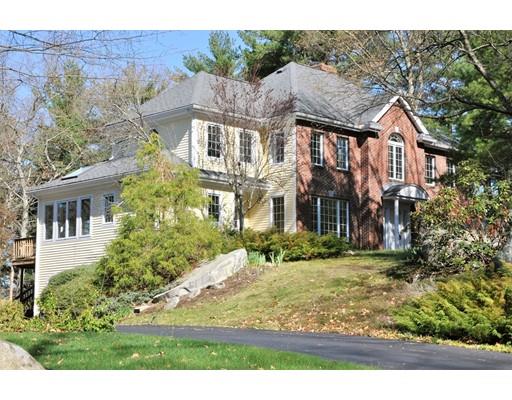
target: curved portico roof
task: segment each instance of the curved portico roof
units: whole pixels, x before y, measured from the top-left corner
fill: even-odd
[[[384,186],[382,193],[382,198],[387,199],[395,199],[395,198],[411,200],[416,201],[428,200],[429,197],[427,192],[419,186],[414,184],[390,184]]]

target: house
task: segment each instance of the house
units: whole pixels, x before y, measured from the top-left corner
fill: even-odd
[[[262,84],[274,97],[291,94],[292,102],[288,117],[292,121],[287,132],[274,132],[266,150],[258,137],[254,142],[245,142],[245,132],[241,131],[239,141],[241,161],[250,165],[253,155],[259,154],[271,159],[268,168],[280,172],[280,183],[254,178],[254,184],[262,194],[257,204],[246,215],[245,226],[256,230],[277,229],[289,232],[308,230],[321,234],[332,233],[346,238],[360,248],[407,248],[412,240],[408,222],[416,202],[426,200],[439,190],[438,178],[455,167],[449,158],[450,145],[433,137],[403,99],[396,97],[391,98],[365,91],[343,79],[321,64],[313,67],[290,63],[263,79]],[[51,276],[63,270],[97,261],[104,253],[105,247],[116,235],[118,217],[112,213],[112,207],[119,199],[121,178],[138,172],[133,143],[126,141],[115,144],[112,159],[82,168],[54,181],[32,188],[30,193],[38,199],[37,233],[35,251],[35,296],[39,295]],[[224,225],[236,224],[233,192],[228,184],[229,177],[220,153],[228,127],[218,124],[218,110],[213,99],[216,82],[228,82],[236,91],[245,89],[247,82],[218,77],[202,72],[168,89],[142,106],[145,122],[158,132],[174,160],[200,169],[200,183],[211,202],[206,213]]]

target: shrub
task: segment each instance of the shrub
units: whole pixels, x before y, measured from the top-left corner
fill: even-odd
[[[420,266],[420,276],[457,274],[466,271],[476,271],[492,267],[499,253],[509,240],[512,227],[512,187],[509,181],[494,181],[478,167],[470,163],[460,163],[455,188],[449,187],[442,189],[436,197],[418,205],[418,209],[413,215],[415,256],[414,263]]]
[[[59,273],[51,279],[38,301],[41,313],[41,319],[32,321],[31,328],[38,329],[49,329],[71,331],[98,331],[113,330],[116,322],[130,311],[128,306],[117,304],[113,306],[114,300],[103,296],[95,281],[96,277],[94,266],[76,268]]]
[[[0,300],[0,332],[16,332],[24,330],[27,324],[27,320],[24,317],[24,307],[22,303],[17,301]]]
[[[147,291],[166,285],[203,260],[208,260],[219,254],[223,248],[222,237],[219,231],[210,221],[199,217],[193,210],[203,208],[207,201],[198,183],[198,172],[186,166],[172,164],[162,150],[162,146],[157,135],[152,135],[149,141],[137,153],[138,165],[146,171],[123,179],[122,200],[124,214],[122,218],[118,237],[111,242],[106,251],[106,255],[100,260],[97,272],[99,280],[109,295],[116,295],[126,291]]]
[[[439,283],[437,290],[411,301],[399,309],[395,314],[395,321],[398,329],[420,335],[425,335],[448,339],[460,340],[470,342],[494,344],[499,343],[510,343],[512,339],[512,319],[510,313],[510,305],[512,289],[512,279],[503,277],[491,279],[481,274],[469,274],[462,277]]]
[[[318,235],[315,233],[306,231],[295,233],[279,233],[274,231],[258,232],[249,229],[243,232],[243,237],[238,237],[238,246],[246,248],[248,252],[260,252],[269,260],[272,253],[275,255],[282,253],[282,261],[293,261],[335,257],[343,255],[350,247],[347,241],[334,235]]]

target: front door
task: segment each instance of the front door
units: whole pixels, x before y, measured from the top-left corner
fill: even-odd
[[[394,200],[385,200],[383,206],[384,212],[383,231],[385,249],[402,249],[410,247],[411,240],[410,217],[411,203],[407,202],[399,202],[398,219],[398,241],[395,235],[396,225],[395,227],[394,208]]]

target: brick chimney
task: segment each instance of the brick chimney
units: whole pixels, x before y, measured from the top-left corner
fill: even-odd
[[[326,64],[322,62],[318,63],[316,63],[309,65],[313,68],[320,70],[324,72],[330,73],[337,74],[337,70],[334,66]]]

